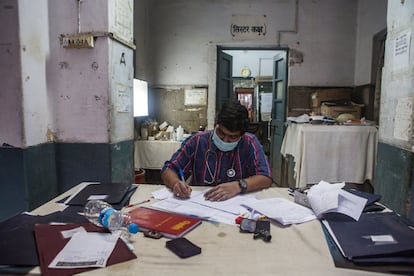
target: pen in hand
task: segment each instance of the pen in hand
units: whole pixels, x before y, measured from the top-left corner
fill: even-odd
[[[181,179],[180,184],[182,188],[181,190],[184,192],[183,196],[185,197],[189,197],[191,193],[191,188],[187,187],[185,180],[184,174],[182,169],[179,169],[179,173],[180,179]]]

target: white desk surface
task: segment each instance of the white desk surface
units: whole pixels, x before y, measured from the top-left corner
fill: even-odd
[[[261,240],[254,240],[252,234],[240,233],[237,226],[204,222],[185,236],[189,240],[202,248],[202,254],[185,259],[181,259],[164,247],[167,239],[163,238],[157,240],[143,237],[142,232],[134,236],[134,252],[137,256],[137,259],[99,269],[89,271],[81,275],[106,275],[110,276],[119,275],[187,275],[191,276],[200,275],[293,275],[384,275],[364,271],[336,268],[330,253],[319,221],[315,220],[306,223],[283,228],[272,224],[271,229],[272,239],[269,244]],[[139,202],[149,198],[152,191],[162,188],[162,185],[139,184],[135,194],[131,197],[131,202]],[[64,194],[33,211],[37,214],[46,214],[60,208],[55,202],[74,192],[74,188]],[[257,193],[259,198],[278,197],[292,198],[288,196],[286,188],[271,188]],[[31,272],[35,274],[41,271],[37,268]]]
[[[134,155],[135,169],[143,168],[146,169],[161,169],[163,166],[165,161],[169,160],[176,151],[177,151],[181,144],[181,142],[174,141],[144,140],[136,140],[134,144]]]
[[[325,125],[297,124],[291,123],[287,129],[283,141],[281,149],[281,154],[286,157],[287,153],[294,157],[294,175],[296,182],[296,187],[304,187],[308,184],[315,184],[322,180],[330,182],[339,182],[364,183],[365,180],[372,180],[374,175],[377,149],[377,128],[374,126],[359,126]]]

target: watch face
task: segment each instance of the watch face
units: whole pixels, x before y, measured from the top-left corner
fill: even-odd
[[[245,193],[247,190],[247,183],[242,179],[239,180],[239,185],[241,189],[241,193]]]

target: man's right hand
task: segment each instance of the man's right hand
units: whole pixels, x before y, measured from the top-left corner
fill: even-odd
[[[172,191],[174,195],[175,196],[179,198],[189,198],[191,194],[192,190],[191,187],[182,181],[177,181],[173,186]]]

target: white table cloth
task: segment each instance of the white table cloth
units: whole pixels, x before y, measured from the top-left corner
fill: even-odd
[[[165,161],[169,160],[173,154],[177,151],[181,144],[181,142],[172,141],[146,140],[136,140],[135,143],[134,155],[135,169],[143,168],[146,169],[161,169],[163,166]]]
[[[286,157],[287,153],[294,157],[294,177],[296,181],[296,187],[304,187],[308,184],[314,184],[324,180],[332,183],[339,182],[364,183],[365,180],[372,180],[374,175],[377,149],[377,128],[374,126],[365,126],[325,125],[295,124],[291,123],[288,127],[283,140],[281,150],[281,154]]]

